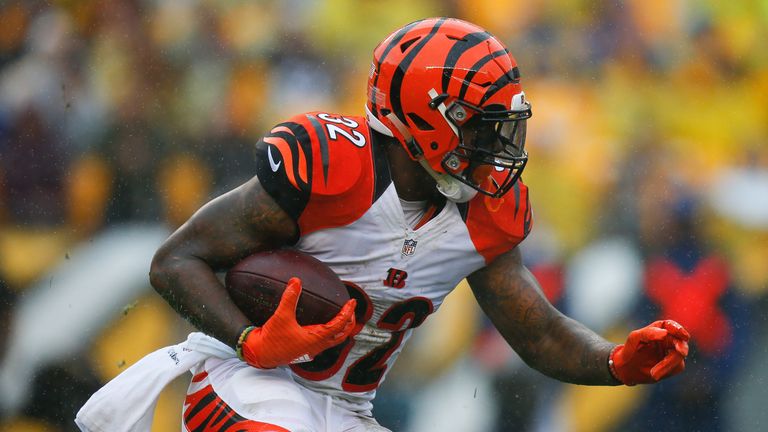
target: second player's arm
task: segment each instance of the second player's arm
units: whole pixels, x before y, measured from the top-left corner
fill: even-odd
[[[580,323],[560,313],[544,296],[535,278],[523,264],[519,250],[515,248],[495,260],[488,266],[470,275],[468,280],[481,307],[508,343],[523,359],[527,364],[547,375],[562,381],[579,384],[600,385],[615,385],[619,383],[610,375],[607,360],[613,345]]]
[[[233,303],[214,272],[229,268],[243,258],[258,251],[277,248],[292,241],[298,233],[296,225],[265,191],[255,177],[243,185],[213,200],[202,207],[167,239],[154,256],[150,272],[151,284],[177,312],[202,331],[234,347],[242,327],[251,323]]]

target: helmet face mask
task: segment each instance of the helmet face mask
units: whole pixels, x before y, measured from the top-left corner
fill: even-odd
[[[527,120],[532,114],[520,85],[520,76],[514,59],[503,44],[483,29],[461,20],[446,18],[431,18],[409,24],[394,32],[376,47],[368,83],[368,102],[365,108],[372,128],[396,139],[412,159],[420,162],[440,184],[442,179],[460,183],[492,197],[499,197],[511,189],[525,166],[528,157],[524,147]]]
[[[527,120],[532,115],[529,102],[524,102],[520,109],[504,110],[502,106],[491,106],[485,110],[462,101],[457,100],[446,109],[448,121],[453,122],[458,132],[459,144],[455,149],[447,153],[441,162],[446,173],[486,195],[493,197],[501,197],[511,188],[520,176],[527,163],[528,157],[524,147],[526,138]]]

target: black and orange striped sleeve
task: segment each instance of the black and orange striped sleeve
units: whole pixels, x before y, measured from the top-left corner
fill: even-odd
[[[500,198],[493,198],[480,194],[470,201],[459,205],[459,210],[467,226],[472,241],[478,251],[485,259],[487,264],[492,262],[496,257],[513,248],[523,241],[531,231],[533,218],[528,188],[522,181],[518,180],[511,191]]]
[[[311,196],[312,174],[312,139],[305,125],[294,121],[289,121],[277,125],[256,144],[256,173],[263,187],[283,210],[296,222],[307,205]]]
[[[256,170],[259,181],[280,207],[284,209],[297,223],[301,236],[322,229],[346,225],[361,217],[383,192],[391,181],[384,153],[371,140],[370,132],[364,118],[317,112],[311,112],[296,116],[276,126],[256,144]]]

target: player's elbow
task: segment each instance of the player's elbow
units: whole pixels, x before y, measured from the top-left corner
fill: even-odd
[[[179,259],[167,247],[163,246],[154,255],[151,262],[149,274],[149,281],[153,288],[161,295],[165,297],[173,287],[173,281],[176,280],[179,272]]]

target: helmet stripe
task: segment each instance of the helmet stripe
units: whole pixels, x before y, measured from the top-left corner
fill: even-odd
[[[461,87],[458,98],[463,100],[469,87],[469,85],[475,74],[487,63],[493,59],[500,56],[508,54],[508,50],[504,49],[487,55],[483,57],[474,64],[472,66],[470,72],[466,76],[463,81],[462,87]]]
[[[408,32],[415,26],[422,21],[415,21],[405,26],[397,32],[390,42],[385,48],[381,56],[378,60],[379,66],[382,61],[386,59],[387,56],[392,49],[399,44],[399,43]]]
[[[400,94],[405,73],[410,66],[416,56],[436,33],[445,20],[445,18],[440,18],[436,23],[428,35],[423,38],[414,46],[397,66],[393,74],[391,85],[389,90],[392,109],[395,114],[403,123],[408,122],[404,113],[403,113]]]
[[[405,26],[398,31],[389,43],[384,49],[381,55],[377,60],[376,69],[378,70],[381,64],[386,58],[391,50],[396,47],[406,34],[415,26],[422,21],[415,21]],[[374,114],[378,116],[378,108],[375,103],[371,103],[371,109]],[[378,83],[379,74],[375,75],[373,83],[373,86],[375,89]]]
[[[469,33],[462,39],[456,41],[449,51],[444,64],[444,68],[445,68],[442,79],[442,92],[445,93],[447,92],[450,79],[460,58],[465,52],[481,43],[482,42],[492,37],[488,32]]]
[[[489,87],[481,100],[479,104],[481,106],[496,93],[509,83],[517,83],[519,80],[519,71],[516,66],[512,70],[506,73],[500,77]]]

